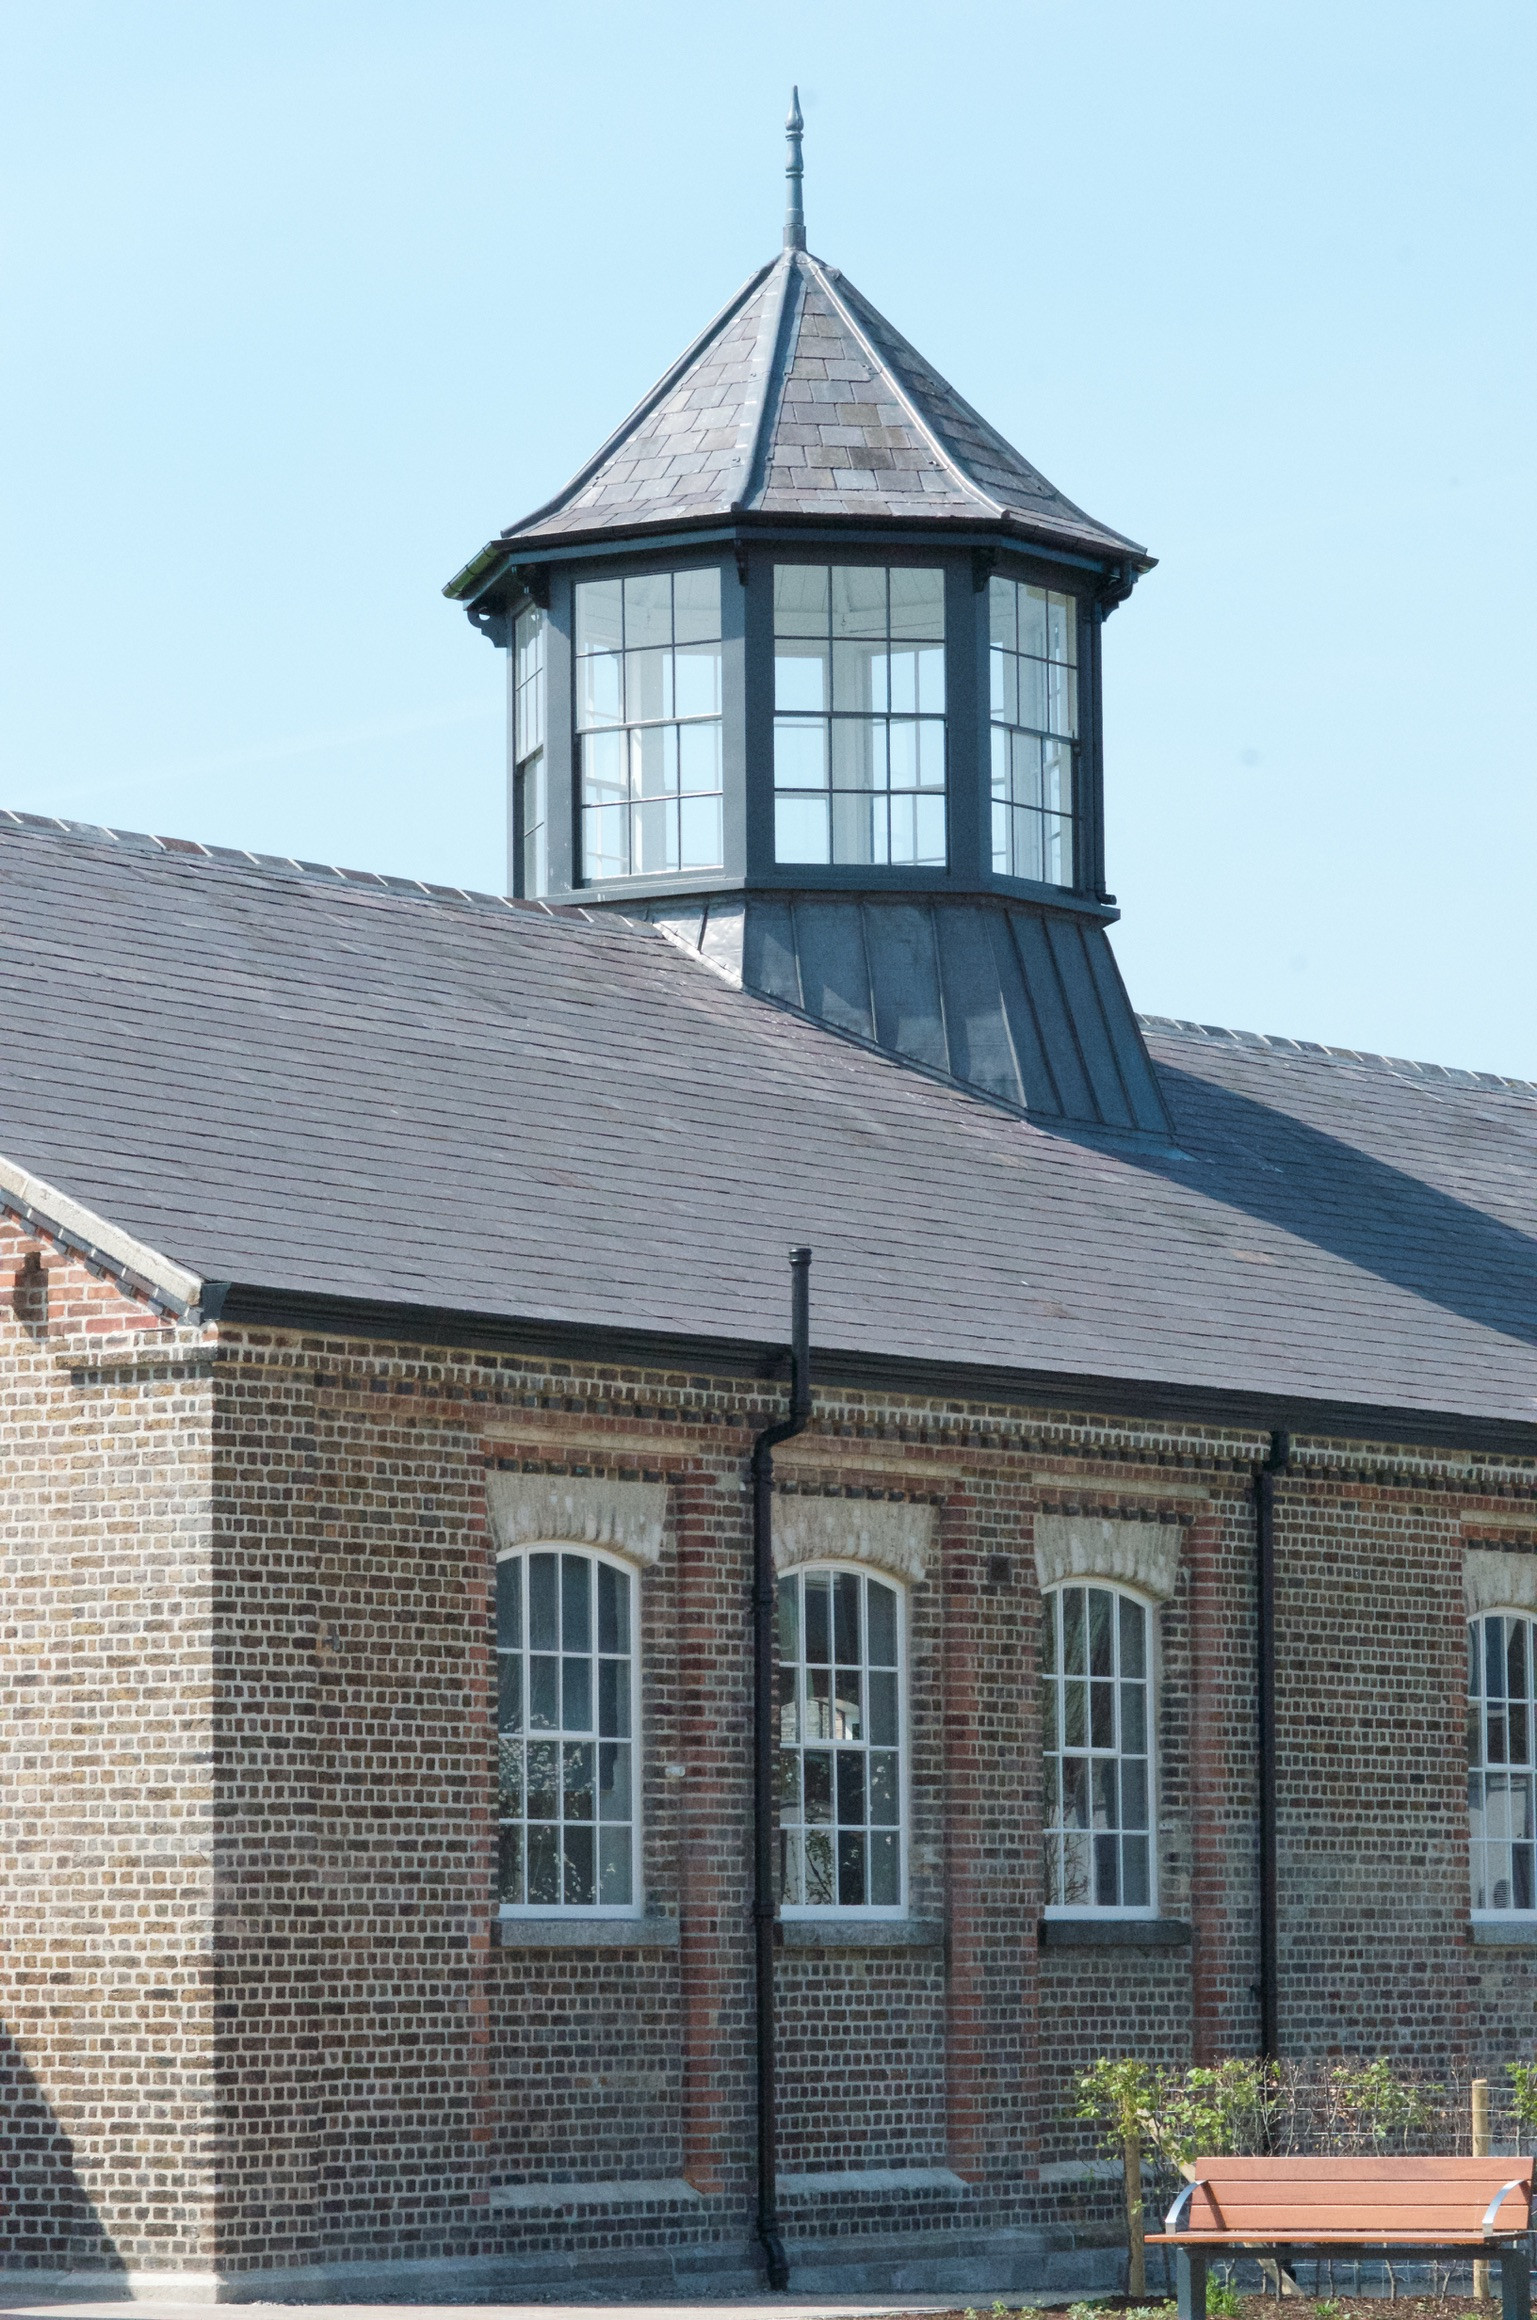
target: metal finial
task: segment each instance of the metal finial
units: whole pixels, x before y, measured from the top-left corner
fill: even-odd
[[[804,169],[802,151],[803,120],[799,104],[798,87],[792,89],[792,103],[786,120],[787,142],[786,176],[787,182],[786,213],[783,238],[785,248],[803,250],[807,247],[802,192]]]

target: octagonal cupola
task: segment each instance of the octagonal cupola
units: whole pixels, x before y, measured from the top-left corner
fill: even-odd
[[[1105,888],[1101,807],[1100,626],[1152,559],[1069,501],[958,395],[839,272],[807,251],[801,199],[801,115],[795,102],[788,121],[787,210],[782,252],[752,277],[561,492],[489,543],[446,588],[511,660],[510,887],[521,896],[620,909],[690,931],[752,988],[1028,1111],[1162,1130],[1162,1111],[1102,931],[1115,912]],[[965,1038],[965,1006],[943,989],[979,947],[998,954],[995,1033]],[[1079,993],[1037,994],[1061,1035],[1009,1021],[1008,989],[1039,985],[1044,962]],[[920,920],[933,1007],[896,998],[882,964],[892,947],[911,964]],[[1115,1036],[1089,1039],[1121,1088],[1093,1093],[1083,1055],[1082,1003],[1116,1016]]]

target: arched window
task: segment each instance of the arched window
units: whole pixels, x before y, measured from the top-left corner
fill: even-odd
[[[1537,1624],[1529,1614],[1510,1611],[1481,1615],[1468,1625],[1468,1776],[1472,1907],[1475,1915],[1537,1914],[1537,1876],[1533,1876],[1537,1826],[1534,1822],[1534,1778],[1537,1774],[1537,1696],[1533,1692],[1537,1665]]]
[[[604,1556],[577,1551],[534,1548],[503,1553],[497,1566],[499,1786],[499,1901],[504,1914],[575,1910],[590,1914],[635,1914],[639,1896],[634,1579],[628,1568]]]
[[[1117,1587],[1090,1583],[1058,1586],[1047,1598],[1043,1715],[1045,1746],[1046,1905],[1049,1914],[1151,1915],[1155,1907],[1152,1813],[1151,1613],[1143,1600]]]
[[[819,1566],[794,1570],[779,1581],[779,1883],[782,1912],[789,1917],[826,1909],[899,1915],[904,1903],[903,1600],[897,1585],[853,1567]]]

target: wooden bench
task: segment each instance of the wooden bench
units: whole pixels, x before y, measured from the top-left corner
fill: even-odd
[[[1284,2249],[1303,2250],[1310,2256],[1338,2254],[1475,2255],[1500,2263],[1503,2320],[1530,2320],[1530,2280],[1527,2235],[1531,2226],[1533,2159],[1404,2157],[1336,2158],[1202,2157],[1168,2213],[1163,2233],[1148,2234],[1148,2244],[1175,2248],[1179,2320],[1205,2320],[1207,2267],[1212,2255],[1243,2252],[1274,2256]]]

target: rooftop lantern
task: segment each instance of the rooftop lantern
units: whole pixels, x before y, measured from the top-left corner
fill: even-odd
[[[445,590],[511,659],[510,887],[518,895],[654,918],[748,987],[1029,1113],[1163,1135],[1165,1117],[1103,929],[1117,915],[1104,878],[1100,728],[1100,626],[1152,559],[1068,501],[956,393],[842,275],[806,249],[801,116],[797,95],[788,114],[784,241],[561,492],[487,545]]]

